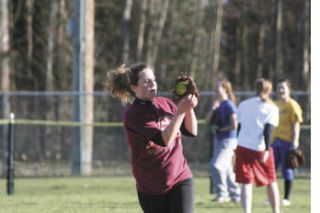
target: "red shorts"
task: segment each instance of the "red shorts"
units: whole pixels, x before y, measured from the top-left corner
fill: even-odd
[[[236,162],[235,166],[236,172],[236,182],[245,184],[249,184],[255,182],[256,186],[262,186],[269,185],[277,180],[275,165],[274,158],[273,149],[269,146],[269,157],[266,162],[262,163],[261,164],[260,159],[263,155],[265,151],[257,151],[238,146],[236,150]]]

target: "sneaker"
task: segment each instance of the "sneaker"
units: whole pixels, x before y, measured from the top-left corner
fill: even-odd
[[[270,201],[268,200],[266,200],[261,203],[264,205],[269,205],[270,203]]]
[[[286,199],[284,199],[281,201],[281,205],[286,206],[290,206],[290,201]]]
[[[219,203],[229,202],[230,200],[230,198],[228,197],[218,196],[211,201]]]
[[[240,203],[241,199],[240,196],[235,196],[231,198],[232,202],[236,203]]]

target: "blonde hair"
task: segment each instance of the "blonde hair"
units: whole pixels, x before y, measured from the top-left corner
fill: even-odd
[[[140,72],[147,68],[147,65],[143,64],[138,64],[130,67],[125,67],[125,65],[120,66],[118,69],[112,70],[107,73],[107,79],[105,83],[107,89],[112,95],[120,100],[123,104],[130,103],[135,99],[135,94],[133,90],[132,92],[131,85],[137,85],[140,77]]]
[[[263,102],[270,103],[272,103],[272,101],[270,97],[270,94],[272,90],[272,83],[270,81],[263,78],[260,78],[256,80],[256,84],[255,84],[257,95],[261,98]]]
[[[222,87],[225,89],[228,96],[231,101],[235,104],[236,104],[236,99],[234,95],[231,82],[226,79],[223,79],[219,81],[222,83]]]

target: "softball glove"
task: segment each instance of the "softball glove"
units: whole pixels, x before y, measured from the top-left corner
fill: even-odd
[[[198,98],[199,98],[199,92],[197,87],[193,79],[190,77],[186,75],[181,75],[174,79],[171,85],[171,90],[172,98],[175,103],[177,103],[184,97],[189,94],[194,95]]]
[[[293,169],[301,167],[306,161],[305,156],[302,152],[302,151],[297,149],[295,150],[290,150],[287,157],[287,163],[288,167]]]

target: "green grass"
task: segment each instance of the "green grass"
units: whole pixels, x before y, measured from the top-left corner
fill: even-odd
[[[93,178],[28,178],[15,180],[15,191],[13,196],[7,196],[5,192],[6,186],[5,178],[0,180],[0,213],[43,213],[47,212],[54,213],[69,213],[85,213],[105,212],[118,213],[133,213],[142,212],[138,203],[135,188],[135,183],[133,177],[105,177]],[[195,212],[198,213],[228,213],[242,213],[241,204],[226,203],[224,204],[217,204],[210,201],[214,197],[209,194],[209,179],[201,176],[195,179]],[[291,198],[292,206],[284,208],[285,212],[296,213],[309,213],[311,208],[310,203],[311,198],[310,189],[310,178],[300,178],[295,180]],[[254,187],[252,212],[265,213],[272,213],[271,209],[269,205],[265,206],[261,204],[267,197],[265,187],[259,188]],[[283,179],[278,180],[281,198],[283,194]]]

